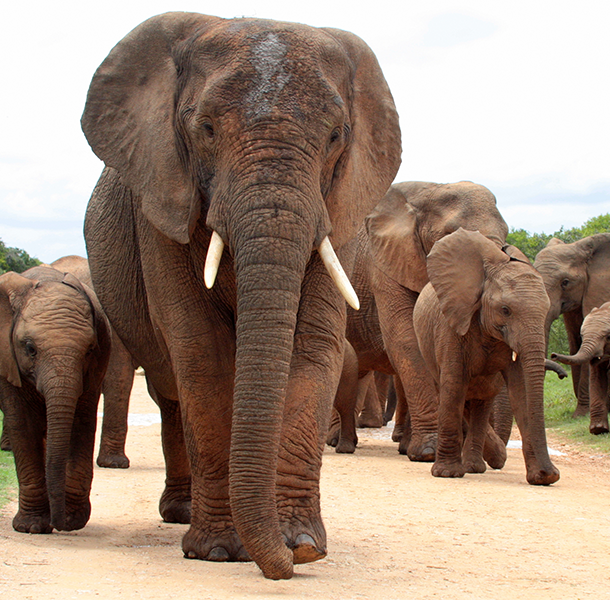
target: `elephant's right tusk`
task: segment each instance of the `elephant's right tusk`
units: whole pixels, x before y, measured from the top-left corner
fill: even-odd
[[[204,268],[204,283],[209,290],[213,287],[217,274],[224,247],[224,243],[219,234],[215,231],[213,231],[210,241]]]
[[[356,310],[359,310],[360,306],[359,300],[333,248],[327,235],[320,245],[318,250],[324,264],[331,277],[337,286],[339,290],[349,305]]]
[[[512,361],[515,362],[516,362],[518,356],[516,352],[514,351],[513,350],[512,357]]]

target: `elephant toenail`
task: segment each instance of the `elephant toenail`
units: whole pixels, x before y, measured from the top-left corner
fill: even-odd
[[[220,562],[224,562],[229,560],[229,554],[225,548],[221,547],[214,547],[209,553],[206,560]]]
[[[241,547],[238,552],[236,559],[237,561],[242,562],[249,562],[252,560],[249,554],[245,548]]]
[[[197,554],[193,551],[189,551],[185,556],[189,559],[196,559],[198,558]]]
[[[310,545],[314,547],[316,546],[316,544],[312,537],[310,535],[302,533],[298,535],[295,541],[295,547],[297,547],[303,545]]]

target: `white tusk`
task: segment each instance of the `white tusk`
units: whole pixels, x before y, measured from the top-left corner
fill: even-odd
[[[320,245],[318,250],[320,255],[327,270],[343,296],[349,305],[356,310],[359,310],[360,306],[359,300],[348,278],[343,269],[327,235]]]
[[[210,242],[204,268],[204,282],[207,288],[211,289],[213,286],[216,278],[224,247],[224,243],[219,234],[215,231],[213,231]]]
[[[517,359],[517,353],[514,351],[513,351],[512,356],[512,360],[514,363]]]

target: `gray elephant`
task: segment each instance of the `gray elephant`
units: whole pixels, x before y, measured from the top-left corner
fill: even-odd
[[[13,520],[14,530],[26,533],[49,533],[53,530],[74,530],[84,527],[90,516],[91,506],[89,497],[93,472],[93,458],[98,402],[110,352],[110,332],[109,325],[93,292],[73,276],[48,267],[36,267],[21,274],[10,272],[0,276],[0,393],[6,426],[13,450],[19,486],[19,509]]]
[[[589,368],[590,422],[590,432],[596,435],[610,432],[608,420],[608,406],[609,402],[608,373],[610,366],[610,302],[606,302],[599,307],[593,307],[584,319],[580,333],[581,345],[577,353],[573,355],[551,354],[552,358],[566,364],[579,366],[587,364]]]
[[[598,307],[610,299],[610,233],[599,233],[566,245],[555,237],[536,257],[534,265],[543,278],[551,304],[547,322],[547,336],[552,322],[562,314],[568,337],[570,353],[576,353],[582,342],[580,332],[583,320],[593,307]],[[572,369],[574,392],[577,398],[577,405],[574,416],[585,415],[589,409],[588,374],[587,365],[573,364]]]
[[[529,263],[503,252],[499,246],[479,233],[459,229],[436,243],[427,258],[427,270],[430,281],[418,298],[413,315],[414,328],[424,361],[436,384],[439,393],[438,446],[432,474],[439,477],[460,477],[467,473],[484,473],[483,446],[494,399],[506,381],[511,404],[522,436],[528,483],[535,485],[549,485],[559,480],[559,472],[549,459],[546,440],[543,403],[546,347],[545,323],[550,303],[541,277]],[[469,406],[470,424],[466,441],[462,443],[463,410],[466,402]]]
[[[192,523],[181,544],[186,557],[213,560],[255,560],[267,578],[291,578],[294,564],[318,560],[326,555],[326,535],[320,514],[319,478],[324,439],[343,363],[346,299],[356,306],[358,302],[339,262],[349,271],[353,254],[350,244],[365,217],[388,189],[400,164],[400,132],[394,102],[374,54],[362,40],[344,31],[255,19],[224,19],[189,13],[169,13],[147,20],[119,42],[93,76],[81,125],[91,147],[106,164],[86,213],[85,234],[93,283],[111,323],[147,375],[149,388],[160,404],[167,479],[160,507],[165,519],[188,514]]]
[[[125,347],[111,327],[111,350],[107,372],[102,387],[104,406],[100,444],[96,462],[98,466],[109,468],[128,468],[130,463],[125,453],[125,444],[127,435],[129,399],[133,383],[136,365]],[[89,287],[93,288],[87,259],[80,256],[73,255],[59,258],[50,265],[61,272],[69,272]]]
[[[397,399],[396,424],[393,439],[400,441],[399,451],[415,461],[434,461],[436,447],[438,395],[419,352],[412,320],[413,309],[420,292],[427,283],[426,257],[436,241],[461,227],[478,231],[501,242],[505,240],[509,229],[497,208],[494,195],[484,186],[464,181],[450,184],[422,182],[405,182],[393,185],[366,220],[366,227],[359,232],[356,259],[352,279],[361,304],[359,312],[348,307],[347,337],[357,353],[361,377],[371,370],[398,375],[395,379]],[[501,441],[490,432],[489,446],[491,462],[499,467],[505,452],[501,448]],[[348,416],[354,413],[348,407],[339,411]],[[350,432],[350,425],[343,426]]]

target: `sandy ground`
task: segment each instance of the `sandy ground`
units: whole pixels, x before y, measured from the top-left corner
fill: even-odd
[[[339,455],[327,448],[322,475],[323,511],[329,539],[328,556],[324,561],[296,567],[293,580],[277,582],[265,580],[254,563],[213,563],[183,559],[179,543],[187,526],[162,524],[156,506],[165,481],[158,423],[130,426],[127,451],[133,465],[127,470],[96,469],[92,494],[92,518],[82,531],[41,536],[18,534],[10,527],[16,504],[9,505],[0,516],[0,596],[9,599],[53,599],[120,598],[155,599],[183,598],[214,599],[301,598],[394,600],[440,598],[444,600],[477,599],[558,599],[610,598],[610,459],[599,456],[589,456],[551,439],[551,446],[564,454],[553,459],[562,472],[560,482],[547,488],[528,486],[520,450],[511,449],[505,469],[455,480],[432,478],[429,465],[412,463],[398,453],[386,430],[360,430],[360,445],[355,455]],[[132,415],[150,415],[158,412],[146,393],[143,377],[137,377],[131,404]]]

